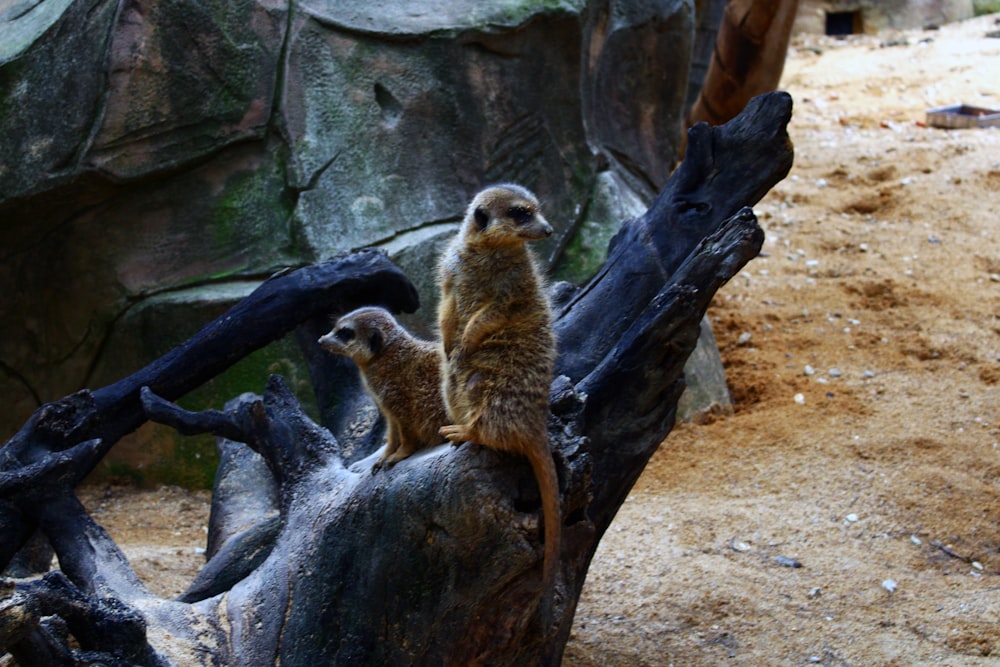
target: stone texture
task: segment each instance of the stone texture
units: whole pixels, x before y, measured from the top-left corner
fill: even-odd
[[[799,33],[823,34],[826,29],[826,17],[827,13],[858,12],[860,21],[860,32],[871,34],[888,29],[923,29],[973,17],[974,13],[972,0],[801,0],[792,32]]]
[[[693,4],[683,0],[450,3],[310,0],[294,4],[273,0],[240,3],[146,0],[122,4],[103,0],[24,0],[0,8],[0,315],[8,324],[0,338],[0,441],[10,436],[40,403],[120,378],[165,352],[277,269],[316,261],[346,250],[373,245],[385,248],[420,288],[423,307],[405,322],[421,335],[432,335],[435,306],[434,262],[473,193],[489,181],[517,181],[536,191],[558,233],[537,248],[556,278],[580,282],[597,270],[618,224],[642,211],[676,164],[694,28]],[[244,391],[261,392],[268,373],[278,371],[308,394],[295,342],[261,353],[188,399],[190,407],[215,405]],[[106,465],[116,475],[169,467],[181,445],[148,428],[120,445]],[[212,457],[207,443],[188,455]]]
[[[633,188],[648,188],[646,195],[654,195],[677,163],[677,148],[681,130],[693,40],[694,12],[690,3],[643,0],[635,2],[612,1],[594,13],[592,28],[587,34],[587,75],[584,99],[585,112],[592,129],[592,139],[600,146],[602,153],[617,163],[626,175],[633,177]]]
[[[579,109],[580,17],[562,12],[543,15],[515,31],[496,34],[471,32],[457,39],[411,34],[412,41],[386,41],[385,35],[351,31],[358,18],[334,31],[328,19],[307,3],[289,42],[288,73],[282,93],[283,118],[292,152],[290,170],[295,187],[303,188],[293,222],[307,252],[317,259],[341,250],[383,242],[402,232],[460,216],[471,194],[486,182],[505,180],[526,183],[544,196],[558,234],[571,222],[563,213],[586,198],[594,169]],[[437,16],[425,30],[439,30]],[[351,100],[349,105],[330,101]]]

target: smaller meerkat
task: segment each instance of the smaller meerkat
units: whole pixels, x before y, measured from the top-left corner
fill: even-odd
[[[359,368],[364,386],[387,421],[387,447],[373,468],[373,474],[384,466],[390,466],[421,449],[443,443],[444,439],[439,434],[439,429],[448,422],[440,387],[440,352],[437,344],[414,337],[405,330],[387,310],[376,307],[365,307],[350,312],[339,318],[331,331],[317,340],[326,351],[351,358]]]
[[[560,548],[561,518],[558,478],[547,432],[548,402],[556,349],[551,314],[542,275],[526,243],[550,236],[553,230],[540,212],[537,197],[520,185],[502,184],[483,189],[472,200],[458,234],[441,256],[438,279],[442,291],[438,314],[442,348],[442,391],[450,420],[439,432],[455,444],[468,441],[525,456],[532,466],[542,501],[545,536],[541,606],[543,618],[547,617],[551,603]]]

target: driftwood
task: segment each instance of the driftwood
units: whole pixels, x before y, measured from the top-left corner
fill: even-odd
[[[645,215],[622,224],[603,270],[582,289],[564,285],[556,290],[560,358],[551,393],[550,440],[560,474],[564,537],[552,620],[543,627],[536,610],[542,559],[538,492],[527,461],[473,445],[439,446],[371,475],[382,428],[350,365],[307,349],[326,409],[320,427],[306,416],[280,377],[271,377],[262,396],[240,396],[219,412],[188,413],[171,402],[252,350],[299,326],[303,345],[314,347],[319,318],[373,302],[397,311],[415,309],[415,294],[406,280],[380,253],[365,251],[273,278],[178,350],[115,385],[43,406],[0,452],[0,566],[6,565],[37,528],[50,540],[61,568],[35,580],[4,581],[0,601],[0,645],[22,665],[109,664],[113,665],[558,664],[589,563],[602,535],[647,461],[673,425],[686,360],[712,295],[759,251],[763,236],[749,207],[789,172],[793,153],[785,130],[792,108],[788,95],[776,93],[754,99],[743,113],[724,127],[695,126],[690,132],[687,157]],[[167,601],[152,595],[134,575],[122,553],[79,503],[72,490],[117,440],[147,418],[171,424],[184,433],[211,432],[220,436],[223,462],[216,482],[206,568],[180,600]]]

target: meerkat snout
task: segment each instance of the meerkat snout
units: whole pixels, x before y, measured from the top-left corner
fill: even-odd
[[[535,214],[528,219],[523,225],[524,229],[530,230],[529,234],[537,234],[537,236],[528,237],[533,239],[536,238],[550,237],[553,232],[552,226],[539,214]]]
[[[352,328],[340,326],[320,337],[317,342],[322,348],[335,353],[340,353],[356,336]]]

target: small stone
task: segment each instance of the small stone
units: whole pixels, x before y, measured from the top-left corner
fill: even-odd
[[[774,561],[778,564],[786,567],[795,568],[802,568],[802,563],[794,559],[779,555],[774,557]]]
[[[887,579],[882,582],[881,586],[890,593],[893,593],[896,589],[898,585],[896,581],[892,579]]]
[[[911,535],[910,539],[913,544],[918,545],[918,546],[922,544],[922,540],[920,538],[915,535]]]
[[[822,587],[814,587],[809,590],[807,595],[811,599],[815,599],[821,596],[822,592]]]
[[[796,393],[798,394],[795,394],[793,399],[796,404],[803,405],[805,404],[805,398],[804,394],[800,393]]]
[[[842,372],[840,369],[836,368],[831,368],[828,372],[829,375],[834,378],[837,378],[842,376]]]
[[[981,571],[985,568],[984,567],[981,563],[977,561],[974,561],[970,564],[976,569]]]
[[[738,345],[746,345],[751,339],[753,335],[749,332],[742,332],[739,336],[737,341]]]
[[[855,513],[851,513],[845,516],[845,521],[848,523],[852,523],[857,522],[859,518],[857,514]]]
[[[812,366],[807,364],[804,368],[803,371],[805,375],[810,376],[814,375],[815,374],[815,370]]]

